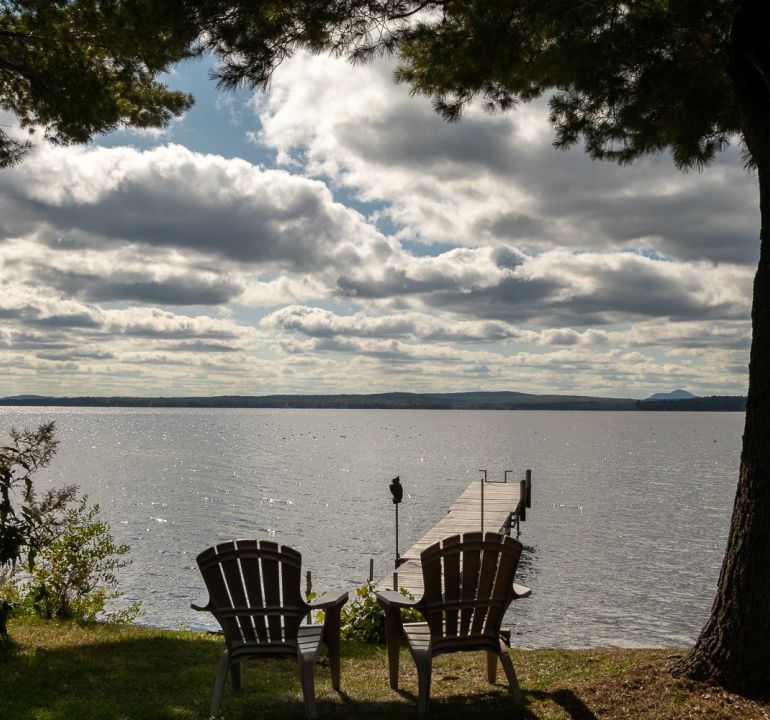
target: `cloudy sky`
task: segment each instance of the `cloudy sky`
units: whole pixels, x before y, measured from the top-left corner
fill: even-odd
[[[17,168],[0,170],[0,395],[199,395],[340,392],[506,390],[638,397],[682,387],[701,395],[746,393],[751,282],[758,254],[759,214],[756,177],[743,170],[739,148],[733,147],[702,173],[679,174],[665,154],[625,168],[589,160],[580,149],[554,151],[545,102],[521,107],[507,115],[490,116],[472,107],[460,124],[448,125],[434,114],[427,100],[409,97],[408,88],[392,85],[388,62],[353,68],[338,60],[301,55],[279,68],[269,93],[217,93],[204,60],[177,66],[168,84],[196,94],[197,106],[163,133],[117,132],[85,147],[55,148],[39,142],[31,156]]]

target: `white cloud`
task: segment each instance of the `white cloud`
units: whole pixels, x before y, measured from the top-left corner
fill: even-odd
[[[557,247],[649,247],[674,257],[756,262],[757,252],[756,178],[743,171],[738,149],[732,150],[704,173],[678,174],[667,156],[642,159],[629,169],[590,160],[581,150],[554,152],[545,101],[524,105],[505,115],[490,117],[472,107],[461,122],[450,126],[436,116],[426,99],[410,97],[407,88],[390,83],[391,65],[385,61],[352,68],[343,61],[300,53],[277,70],[269,96],[259,96],[254,104],[262,129],[252,136],[276,151],[279,160],[312,176],[326,177],[367,201],[385,204],[379,214],[404,227],[403,237],[470,246],[503,241],[535,251]]]
[[[329,266],[358,264],[391,251],[386,241],[360,214],[334,201],[331,192],[319,181],[294,176],[282,170],[263,170],[242,160],[193,153],[183,147],[175,145],[142,151],[126,148],[54,148],[42,145],[18,170],[0,176],[0,191],[7,223],[17,225],[17,235],[36,231],[40,239],[61,248],[103,248],[106,243],[135,244],[193,252],[223,261],[292,269],[317,271]]]
[[[273,152],[284,167],[264,167],[242,158],[225,159],[248,118],[236,111],[228,117],[226,153],[197,152],[184,146],[54,148],[41,143],[20,167],[0,173],[0,268],[5,284],[0,301],[0,394],[191,394],[493,389],[640,396],[680,384],[701,393],[745,391],[752,267],[757,251],[756,179],[743,172],[732,150],[703,174],[678,175],[666,156],[644,159],[629,169],[591,161],[580,151],[554,152],[543,102],[519,107],[514,114],[491,117],[472,107],[461,124],[448,125],[436,117],[428,102],[392,85],[387,62],[352,68],[337,60],[301,55],[280,67],[270,92],[251,102],[261,126],[248,128],[257,151],[243,144],[243,157]],[[193,111],[172,129],[179,140],[191,129],[216,145],[217,133],[192,127]],[[220,99],[219,115],[235,104]]]

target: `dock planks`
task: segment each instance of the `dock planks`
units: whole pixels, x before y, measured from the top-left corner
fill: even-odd
[[[423,583],[420,562],[420,553],[429,546],[443,537],[481,530],[481,482],[472,482],[452,505],[444,517],[407,551],[401,555],[402,563],[397,570],[397,580],[399,588],[404,588],[415,597],[420,597],[423,592]],[[519,504],[521,491],[519,483],[484,483],[484,532],[503,532],[512,514]],[[376,584],[378,590],[393,589],[393,574],[391,573]],[[529,593],[525,587],[514,585],[518,594]]]

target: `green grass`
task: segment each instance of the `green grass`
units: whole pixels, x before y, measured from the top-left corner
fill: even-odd
[[[50,621],[16,620],[10,624],[11,640],[0,645],[0,719],[5,720],[92,720],[206,719],[218,659],[224,644],[219,636],[181,631],[163,631],[127,626],[98,625],[87,627]],[[539,650],[512,652],[525,698],[525,720],[581,720],[606,719],[683,720],[687,718],[770,720],[770,704],[761,705],[707,685],[674,679],[665,671],[673,652],[657,650]],[[332,691],[327,663],[322,659],[316,671],[316,691],[320,718],[403,720],[415,718],[416,675],[408,653],[402,651],[400,692],[388,688],[385,647],[343,642],[342,693]],[[512,717],[512,706],[501,671],[496,686],[486,683],[484,656],[478,653],[443,656],[435,660],[431,698],[432,720],[459,718],[470,720]],[[221,720],[299,720],[304,717],[299,684],[294,665],[288,661],[265,661],[244,666],[242,693],[234,694],[228,682],[220,714]]]

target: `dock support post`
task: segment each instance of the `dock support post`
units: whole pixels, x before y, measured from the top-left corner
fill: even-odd
[[[518,516],[521,521],[526,521],[527,495],[527,480],[523,478],[520,482],[520,497],[518,507]]]
[[[484,489],[487,479],[487,470],[479,470],[479,472],[483,474],[481,481],[480,504],[481,526],[481,531],[483,536],[484,530]]]
[[[532,481],[532,473],[531,469],[527,469],[525,475],[526,482],[527,486],[526,499],[526,507],[531,508]]]
[[[374,579],[374,559],[370,557],[369,564],[369,580],[368,578],[369,583],[372,583]]]
[[[400,564],[399,543],[399,525],[398,510],[399,506],[397,503],[395,506],[395,541],[396,545],[395,550],[395,565],[396,569]]]
[[[312,591],[312,580],[311,571],[307,569],[306,574],[306,598],[310,598],[309,597]],[[312,624],[312,611],[308,611],[306,618],[306,624]]]

